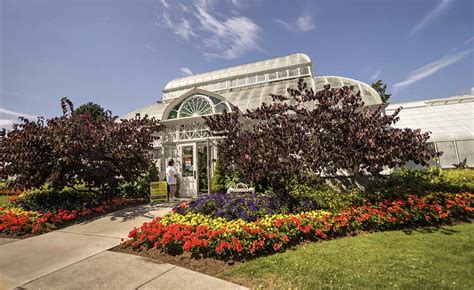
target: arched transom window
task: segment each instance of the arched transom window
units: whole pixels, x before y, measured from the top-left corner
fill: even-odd
[[[229,111],[229,106],[222,100],[218,98],[212,96],[208,96],[200,94],[196,94],[189,97],[184,100],[173,107],[173,108],[168,115],[168,119],[173,119],[191,117],[195,117],[199,116],[212,114],[221,113],[225,111]]]
[[[194,117],[202,115],[212,114],[213,112],[212,104],[208,101],[208,99],[202,96],[198,95],[197,95],[188,99],[180,106],[178,115],[180,118],[183,117]]]

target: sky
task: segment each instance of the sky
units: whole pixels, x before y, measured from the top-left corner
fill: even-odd
[[[89,102],[95,102],[119,116],[159,100],[166,83],[179,77],[301,52],[312,58],[314,75],[334,75],[347,77],[370,83],[380,79],[388,84],[388,92],[393,94],[391,103],[444,97],[469,93],[473,89],[474,45],[473,16],[474,1],[470,0],[286,0],[198,0],[192,1],[148,0],[0,0],[0,127],[9,127],[20,115],[32,118],[36,116],[53,117],[61,114],[60,99],[66,95],[77,106]]]

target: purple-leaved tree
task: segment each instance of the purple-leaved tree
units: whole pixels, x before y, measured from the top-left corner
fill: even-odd
[[[14,125],[12,130],[1,132],[0,165],[0,176],[5,178],[10,177],[10,184],[16,187],[28,189],[48,185],[59,190],[66,186],[73,187],[81,183],[92,189],[98,189],[106,191],[116,189],[120,183],[134,180],[149,169],[152,163],[152,157],[153,141],[157,138],[155,133],[163,129],[157,120],[138,116],[129,120],[121,120],[117,123],[117,117],[113,117],[108,114],[97,120],[89,114],[74,114],[73,106],[70,100],[63,98],[61,104],[63,111],[63,115],[49,119],[40,118],[36,121],[30,121],[21,117],[21,123]]]
[[[273,104],[263,104],[254,111],[239,112],[239,111],[204,117],[213,136],[225,136],[218,145],[218,157],[223,169],[232,167],[249,181],[273,187],[287,186],[291,180],[306,181],[311,178],[319,178],[324,175],[333,175],[340,171],[345,171],[357,176],[363,173],[379,174],[385,166],[392,168],[402,165],[408,161],[423,164],[438,154],[426,143],[430,135],[419,130],[392,128],[398,120],[399,109],[392,115],[384,115],[382,107],[366,107],[359,92],[355,92],[351,86],[335,89],[328,86],[316,93],[300,78],[297,88],[288,90],[288,96],[272,95]]]

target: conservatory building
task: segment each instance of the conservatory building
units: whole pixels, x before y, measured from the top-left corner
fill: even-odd
[[[183,197],[195,197],[202,193],[207,193],[213,172],[214,162],[217,158],[216,145],[217,140],[209,136],[203,116],[238,110],[243,111],[257,109],[263,102],[268,104],[272,102],[271,94],[286,94],[288,88],[296,88],[299,78],[304,78],[310,87],[317,91],[322,90],[327,83],[334,87],[353,86],[361,92],[365,105],[370,106],[377,106],[382,104],[381,98],[376,91],[367,84],[353,79],[335,76],[314,76],[313,63],[306,54],[293,54],[286,56],[175,79],[169,82],[163,89],[162,100],[126,114],[123,118],[133,118],[137,113],[159,119],[166,129],[162,132],[159,140],[155,145],[157,162],[160,173],[160,178],[164,179],[164,174],[167,162],[171,158],[175,160],[181,179],[179,194]]]
[[[391,104],[386,107],[386,113],[391,114],[399,107],[404,108],[399,112],[400,121],[394,125],[398,128],[405,128],[420,129],[424,132],[430,132],[430,139],[427,141],[432,144],[438,152],[444,152],[437,160],[433,160],[432,165],[437,165],[443,168],[453,168],[465,163],[466,167],[474,168],[474,90],[469,93],[464,95],[437,99]],[[410,165],[417,167],[413,164]]]

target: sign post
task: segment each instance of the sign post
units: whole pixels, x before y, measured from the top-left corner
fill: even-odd
[[[157,182],[150,182],[150,201],[156,200],[159,201],[164,202],[168,202],[169,200],[167,188],[167,182],[165,181],[159,181]]]

